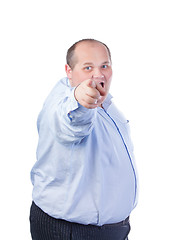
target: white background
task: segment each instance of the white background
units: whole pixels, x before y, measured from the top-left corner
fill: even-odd
[[[29,212],[32,187],[29,176],[29,172],[36,160],[35,156],[38,137],[36,126],[37,116],[48,93],[60,78],[65,76],[64,68],[66,51],[74,42],[83,38],[95,38],[106,43],[111,50],[112,54],[114,74],[111,92],[120,108],[130,122],[140,180],[140,187],[139,204],[131,215],[131,221],[132,229],[130,235],[130,240],[183,239],[182,227],[183,205],[183,173],[183,145],[182,83],[183,77],[183,12],[182,1],[174,0],[148,0],[115,0],[111,1],[101,0],[84,1],[33,0],[29,1],[25,0],[6,0],[0,2],[0,111],[1,115],[0,120],[0,159],[1,163],[0,174],[0,214],[1,220],[0,239],[9,239],[30,240],[29,225]]]

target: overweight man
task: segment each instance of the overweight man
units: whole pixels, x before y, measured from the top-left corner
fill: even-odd
[[[31,179],[33,186],[33,200],[30,213],[30,219],[31,235],[33,240],[127,240],[130,229],[129,217],[137,202],[137,177],[133,153],[133,147],[130,139],[128,121],[116,107],[109,92],[112,78],[112,66],[110,50],[104,43],[93,39],[85,39],[79,41],[70,47],[67,53],[67,63],[65,67],[67,77],[60,80],[48,96],[38,117],[37,125],[39,136],[37,151],[37,160],[31,171]],[[120,86],[122,81],[120,77],[113,83]]]

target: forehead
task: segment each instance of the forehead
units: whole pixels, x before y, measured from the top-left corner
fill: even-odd
[[[81,62],[80,63],[87,61],[92,62],[99,61],[103,62],[106,61],[110,61],[109,54],[107,49],[103,44],[96,42],[80,42],[76,47],[75,52],[75,56],[77,60],[77,62]]]

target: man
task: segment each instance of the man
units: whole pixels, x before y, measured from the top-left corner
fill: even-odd
[[[39,141],[37,151],[37,160],[31,172],[31,178],[33,185],[33,200],[30,217],[32,239],[37,240],[65,240],[69,239],[76,240],[96,240],[100,239],[111,240],[123,240],[128,239],[128,235],[130,230],[129,215],[136,205],[137,185],[137,181],[133,153],[132,144],[130,140],[128,128],[128,122],[113,104],[109,92],[112,76],[112,66],[110,50],[106,45],[96,40],[90,39],[85,39],[74,44],[67,52],[67,63],[65,67],[67,77],[58,82],[46,100],[42,110],[38,118],[38,123]]]

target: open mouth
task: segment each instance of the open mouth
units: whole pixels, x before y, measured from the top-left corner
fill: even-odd
[[[101,85],[104,89],[104,82],[100,82]]]

